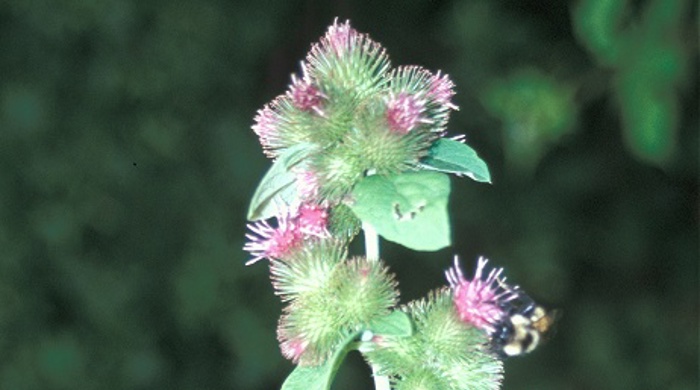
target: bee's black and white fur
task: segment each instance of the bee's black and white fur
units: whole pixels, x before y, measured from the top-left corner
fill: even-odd
[[[517,356],[529,353],[536,349],[547,337],[555,321],[559,318],[560,314],[558,310],[547,311],[544,307],[537,304],[528,296],[520,291],[518,302],[509,302],[504,309],[506,313],[501,322],[497,324],[495,331],[492,335],[492,346],[495,352],[503,357]]]

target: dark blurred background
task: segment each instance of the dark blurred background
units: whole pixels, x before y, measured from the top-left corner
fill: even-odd
[[[281,305],[273,294],[264,262],[244,268],[245,211],[256,184],[269,166],[250,127],[256,110],[283,91],[312,42],[317,40],[336,16],[385,45],[394,64],[418,64],[450,74],[457,86],[459,107],[449,126],[452,135],[463,133],[492,169],[493,186],[454,177],[451,204],[455,247],[435,253],[418,253],[384,242],[381,253],[398,277],[404,303],[446,283],[442,273],[457,252],[469,270],[478,255],[486,255],[537,300],[565,311],[554,339],[530,356],[506,361],[505,389],[698,389],[698,3],[690,0],[615,0],[337,1],[297,1],[237,2],[229,0],[137,1],[111,0],[5,0],[0,5],[0,389],[277,389],[293,366],[280,356],[274,332]],[[339,374],[335,389],[370,388],[369,372],[358,355],[351,355]]]

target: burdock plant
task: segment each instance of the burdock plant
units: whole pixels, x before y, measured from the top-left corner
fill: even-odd
[[[328,389],[347,352],[358,349],[373,369],[376,389],[498,389],[503,375],[501,358],[491,342],[506,319],[509,303],[518,299],[519,290],[507,285],[499,269],[488,269],[485,258],[480,260],[473,278],[464,277],[457,262],[447,273],[448,285],[430,292],[425,299],[399,306],[398,283],[385,262],[379,259],[379,236],[418,251],[434,251],[450,245],[450,228],[447,208],[450,185],[446,172],[481,182],[490,182],[488,167],[460,136],[447,137],[446,129],[450,113],[458,108],[450,101],[455,93],[449,76],[416,66],[392,67],[384,48],[346,23],[334,23],[301,63],[301,74],[293,76],[288,90],[258,111],[253,128],[272,164],[255,191],[248,213],[249,227],[245,248],[252,256],[247,265],[268,259],[274,292],[286,303],[277,331],[282,354],[298,365],[283,384],[283,389]],[[367,252],[362,256],[348,254],[348,245],[362,230]]]

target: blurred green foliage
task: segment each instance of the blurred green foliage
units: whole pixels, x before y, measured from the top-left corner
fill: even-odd
[[[573,89],[565,84],[551,79],[535,70],[527,69],[519,69],[516,73],[503,80],[497,80],[484,92],[483,103],[489,113],[503,122],[503,146],[510,163],[507,169],[528,175],[546,151],[559,142],[562,137],[572,130],[576,114],[576,107],[573,100]]]
[[[338,15],[386,46],[396,64],[414,63],[449,73],[457,83],[459,111],[452,117],[451,133],[466,133],[470,143],[491,167],[493,187],[455,179],[451,209],[455,247],[435,253],[414,253],[387,242],[381,252],[398,277],[405,302],[445,283],[442,272],[458,252],[467,264],[481,254],[506,267],[509,278],[540,300],[565,310],[556,338],[532,356],[507,361],[505,389],[657,389],[695,389],[698,385],[698,4],[691,1],[469,1],[235,2],[220,0],[190,1],[0,1],[0,357],[0,389],[276,389],[293,367],[279,355],[274,332],[281,305],[272,293],[265,265],[244,268],[245,207],[268,165],[250,128],[255,111],[282,90],[309,46]],[[336,389],[370,387],[369,370],[354,356],[341,370]],[[506,135],[520,124],[533,134],[526,143]],[[525,175],[513,153],[528,155]]]
[[[612,69],[614,73],[614,89],[619,101],[627,146],[633,152],[641,158],[654,163],[663,164],[673,157],[677,142],[679,94],[678,88],[688,82],[687,64],[690,51],[698,48],[689,35],[694,33],[687,28],[689,19],[697,16],[697,11],[692,13],[692,2],[687,0],[649,0],[636,5],[629,1],[607,0],[583,0],[577,5],[573,17],[578,39],[589,49],[602,66]]]

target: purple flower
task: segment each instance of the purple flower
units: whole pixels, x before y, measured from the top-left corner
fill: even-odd
[[[491,334],[496,330],[496,326],[506,314],[504,308],[506,303],[518,298],[517,288],[512,288],[505,283],[505,278],[501,278],[503,268],[493,268],[487,275],[483,275],[488,260],[483,257],[479,258],[473,279],[466,279],[461,272],[458,258],[455,256],[454,266],[445,273],[453,293],[453,300],[460,319],[464,322],[468,323]]]
[[[333,25],[329,27],[328,31],[322,40],[323,43],[328,46],[340,57],[341,57],[351,49],[352,44],[354,44],[359,34],[357,31],[350,26],[349,20],[343,24],[339,24],[337,18],[336,19]]]
[[[398,94],[391,94],[386,104],[386,118],[390,129],[395,132],[402,134],[406,134],[420,124],[425,123],[430,123],[432,122],[423,116],[426,103],[424,99],[419,99],[416,95],[412,95],[407,93],[400,93]]]
[[[312,204],[302,204],[295,210],[284,208],[277,217],[278,227],[272,227],[268,221],[259,221],[247,225],[251,233],[247,233],[246,237],[249,241],[245,244],[243,249],[251,253],[254,257],[245,264],[251,265],[265,258],[272,259],[283,259],[288,256],[294,251],[300,248],[306,238],[311,237],[327,238],[331,236],[327,229],[328,217],[328,210],[320,205]]]
[[[299,248],[303,241],[303,235],[295,218],[290,217],[287,211],[277,217],[278,223],[278,227],[272,227],[266,220],[248,224],[248,227],[253,233],[247,233],[246,237],[249,241],[244,245],[243,249],[249,252],[254,257],[245,263],[251,265],[265,258],[281,259],[287,256],[293,251]]]
[[[309,345],[308,341],[299,337],[297,338],[287,339],[281,338],[280,347],[282,353],[286,358],[291,360],[295,363],[298,363],[303,353],[305,352]]]
[[[451,102],[451,98],[455,95],[454,84],[446,74],[442,75],[438,70],[437,74],[432,76],[429,89],[428,96],[439,104],[451,109],[456,110],[459,108]]]
[[[304,169],[294,169],[293,171],[296,176],[297,190],[299,198],[303,201],[306,200],[313,200],[319,197],[319,179],[318,175],[314,170]]]
[[[258,111],[254,120],[256,123],[251,127],[258,136],[261,144],[266,152],[278,144],[279,136],[279,125],[280,121],[279,114],[274,110],[270,104],[268,104]]]
[[[299,208],[297,213],[296,220],[300,231],[307,236],[326,237],[331,236],[327,229],[328,219],[328,213],[327,209],[321,206],[313,204],[302,204]]]
[[[292,77],[292,83],[289,94],[293,102],[294,106],[303,111],[307,111],[312,110],[321,116],[325,115],[321,109],[321,100],[325,97],[316,86],[315,86],[309,81],[304,79],[300,80],[293,76]]]

